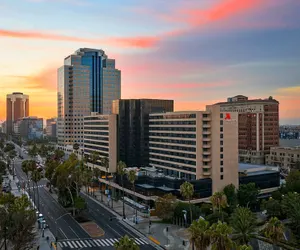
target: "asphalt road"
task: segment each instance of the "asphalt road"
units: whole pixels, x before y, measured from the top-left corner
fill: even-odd
[[[83,196],[86,200],[88,208],[87,216],[106,232],[100,239],[91,239],[87,232],[76,221],[52,196],[44,186],[47,181],[43,179],[38,184],[40,206],[39,208],[40,212],[44,215],[46,222],[49,226],[53,234],[58,237],[59,245],[63,250],[74,249],[94,250],[99,249],[114,249],[113,244],[120,238],[125,235],[127,235],[135,239],[136,242],[142,250],[154,249],[145,238],[137,235],[119,222],[119,219],[114,217],[112,213],[108,211],[96,202],[84,195]],[[27,178],[21,167],[22,160],[19,159],[15,161],[15,172],[20,182],[27,182]],[[24,160],[28,158],[22,151]]]
[[[47,181],[43,179],[38,183],[39,187],[39,193],[40,211],[44,216],[48,225],[53,233],[56,234],[56,230],[58,233],[58,238],[70,239],[83,238],[87,238],[90,236],[86,232],[72,217],[50,194],[43,186],[45,185]],[[27,180],[25,173],[21,170],[21,161],[16,159],[15,164],[15,170],[19,180],[22,182]],[[31,196],[32,194],[32,185],[31,187]],[[56,223],[57,225],[57,231],[56,228]]]

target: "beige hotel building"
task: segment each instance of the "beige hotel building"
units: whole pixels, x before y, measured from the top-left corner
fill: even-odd
[[[221,191],[225,186],[231,183],[238,187],[238,113],[232,112],[220,113],[220,106],[216,105],[211,106],[207,106],[206,111],[191,111],[173,112],[150,114],[149,119],[149,155],[150,166],[157,168],[165,175],[190,180],[196,180],[208,178],[212,178],[212,192]]]
[[[97,113],[91,113],[91,115],[84,117],[84,144],[83,151],[85,155],[89,155],[94,152],[98,152],[100,157],[107,157],[109,161],[108,173],[115,173],[117,168],[117,115],[113,114],[109,115],[101,115]],[[88,167],[98,167],[101,171],[106,172],[106,169],[100,165],[100,162],[96,163],[97,164],[88,163]]]

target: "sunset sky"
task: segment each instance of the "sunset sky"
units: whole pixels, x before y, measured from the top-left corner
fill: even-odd
[[[30,95],[30,115],[46,118],[56,116],[56,71],[63,63],[64,58],[79,48],[85,47],[103,49],[110,58],[116,58],[116,67],[122,71],[122,98],[163,98],[174,99],[176,110],[196,110],[203,109],[205,105],[224,100],[229,96],[243,94],[253,98],[259,97],[264,98],[271,96],[280,101],[280,124],[300,124],[300,0],[106,0],[0,0],[0,120],[5,120],[5,97],[8,93],[20,91]]]

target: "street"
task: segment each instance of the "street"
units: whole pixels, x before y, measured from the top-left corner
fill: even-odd
[[[68,249],[83,249],[87,250],[89,249],[93,250],[98,249],[114,249],[113,244],[126,234],[135,240],[136,244],[139,245],[140,249],[157,249],[150,245],[148,239],[142,235],[139,236],[127,227],[125,227],[121,221],[121,218],[116,218],[113,213],[110,212],[99,204],[91,199],[87,195],[82,194],[86,201],[88,210],[87,214],[90,220],[95,222],[105,232],[103,236],[98,238],[92,238],[70,214],[57,202],[45,187],[47,180],[43,179],[38,183],[39,197],[39,206],[37,203],[36,205],[44,216],[47,224],[52,232],[58,239],[58,245],[59,249],[67,250]],[[15,162],[15,172],[20,182],[27,182],[27,178],[21,167],[22,160],[18,159]],[[24,160],[29,157],[23,153]]]

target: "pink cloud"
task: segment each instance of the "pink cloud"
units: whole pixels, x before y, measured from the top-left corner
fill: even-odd
[[[100,44],[98,43],[107,44],[113,44],[122,47],[130,47],[145,48],[154,47],[159,40],[159,37],[144,36],[130,37],[114,37],[102,39],[89,39],[78,37],[63,35],[50,33],[46,33],[37,31],[20,31],[0,29],[0,37],[20,38],[23,39],[36,39],[49,40],[66,41],[82,43],[89,43]]]

